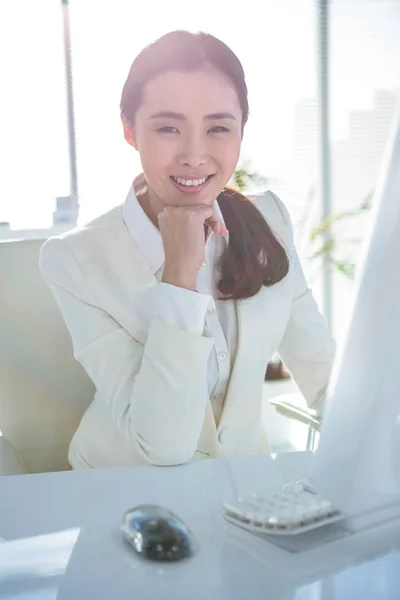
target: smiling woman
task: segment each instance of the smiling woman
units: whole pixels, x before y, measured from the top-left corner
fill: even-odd
[[[205,33],[193,34],[181,31],[170,33],[142,51],[132,64],[122,95],[121,112],[125,138],[139,153],[145,176],[148,182],[148,193],[139,200],[148,217],[157,225],[158,215],[162,215],[166,207],[196,205],[212,206],[217,197],[226,224],[230,234],[229,244],[220,259],[221,275],[218,288],[224,300],[251,297],[265,285],[271,285],[282,279],[288,272],[288,260],[285,250],[272,233],[259,211],[240,194],[224,189],[231,177],[238,162],[243,131],[248,118],[247,88],[242,67],[236,56],[224,43]],[[163,281],[195,289],[197,272],[202,262],[193,247],[187,248],[181,239],[166,257],[166,266]],[[182,256],[193,264],[182,265]],[[269,255],[269,261],[260,261],[260,257]],[[179,263],[179,273],[176,274],[175,263]],[[215,233],[221,233],[217,221]],[[188,233],[188,237],[194,241],[194,237]]]
[[[72,337],[75,356],[95,383],[97,392],[72,441],[68,458],[75,468],[144,464],[177,465],[190,460],[268,451],[268,442],[261,424],[262,393],[266,364],[278,348],[310,406],[320,410],[333,359],[334,345],[306,282],[294,246],[290,218],[284,204],[271,192],[256,205],[235,190],[226,187],[237,164],[244,127],[248,117],[247,89],[241,64],[230,48],[209,34],[179,31],[168,34],[144,49],[133,62],[122,93],[121,110],[124,138],[139,153],[144,173],[133,184],[124,203],[89,224],[45,243],[41,253],[41,269],[57,300]]]

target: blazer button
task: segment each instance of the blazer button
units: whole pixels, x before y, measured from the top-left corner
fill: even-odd
[[[231,433],[228,427],[224,427],[224,429],[223,427],[219,433],[218,438],[218,439],[221,444],[226,445],[230,442],[232,438]]]

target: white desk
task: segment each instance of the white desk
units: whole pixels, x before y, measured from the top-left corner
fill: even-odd
[[[177,468],[127,468],[6,477],[0,478],[0,573],[0,598],[14,600],[81,600],[126,599],[155,600],[160,597],[175,600],[400,600],[400,554],[395,548],[400,542],[400,523],[330,544],[300,555],[289,553],[225,522],[221,516],[221,504],[257,480],[266,482],[271,490],[296,476],[303,476],[312,457],[304,452],[279,457],[278,462],[266,457],[240,458],[228,461],[205,460]],[[173,510],[185,520],[195,533],[201,547],[197,555],[184,563],[160,564],[143,561],[122,542],[118,529],[123,513],[135,505],[148,502],[161,504]]]

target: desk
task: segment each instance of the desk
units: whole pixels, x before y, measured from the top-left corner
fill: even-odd
[[[153,600],[160,598],[180,600],[400,600],[400,554],[396,548],[400,541],[400,523],[332,543],[300,555],[289,553],[224,521],[221,515],[221,504],[248,489],[276,491],[282,483],[305,474],[313,457],[308,453],[291,453],[274,459],[268,456],[242,457],[226,460],[205,460],[174,468],[142,467],[90,470],[8,477],[0,478],[0,581],[0,598],[12,600],[83,600],[128,599]],[[142,503],[156,503],[170,508],[185,520],[195,533],[200,545],[197,555],[184,563],[158,564],[142,561],[121,539],[118,529],[123,513],[129,508]]]

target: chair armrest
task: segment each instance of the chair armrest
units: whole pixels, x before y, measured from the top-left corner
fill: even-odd
[[[14,449],[10,441],[4,437],[0,435],[0,476],[19,475],[26,474],[26,470]]]
[[[270,404],[276,409],[278,413],[302,423],[316,430],[319,430],[321,421],[315,410],[301,407],[285,399],[284,396],[280,398],[278,397],[270,400]]]

